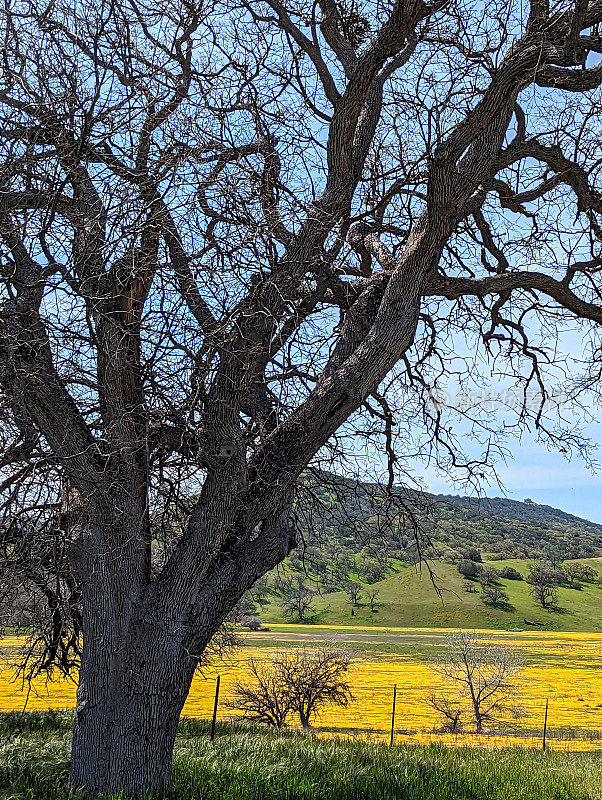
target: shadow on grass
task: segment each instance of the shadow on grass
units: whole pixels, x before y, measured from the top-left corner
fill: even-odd
[[[509,602],[503,602],[499,601],[496,603],[483,601],[484,605],[485,605],[489,608],[506,612],[516,612],[516,607]]]

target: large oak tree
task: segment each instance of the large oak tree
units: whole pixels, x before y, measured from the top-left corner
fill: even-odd
[[[573,317],[593,332],[602,320],[600,289],[600,167],[601,1],[419,0],[316,0],[93,0],[85,5],[57,0],[14,0],[3,7],[0,40],[0,385],[2,396],[3,559],[46,599],[51,620],[39,666],[75,664],[83,640],[70,781],[90,793],[121,790],[128,794],[168,786],[176,726],[197,664],[211,639],[246,589],[289,554],[296,541],[292,512],[300,478],[323,452],[358,426],[368,436],[380,429],[392,481],[396,471],[393,423],[405,419],[409,453],[415,426],[425,424],[454,460],[438,411],[415,401],[434,386],[452,352],[444,337],[470,329],[501,366],[544,393],[542,369],[558,326]],[[530,341],[537,325],[547,337],[548,351]],[[411,397],[399,388],[418,387]]]

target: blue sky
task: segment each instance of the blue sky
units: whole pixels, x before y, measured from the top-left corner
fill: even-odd
[[[503,496],[517,500],[529,498],[538,503],[549,505],[602,524],[602,470],[592,473],[578,457],[568,462],[560,454],[552,453],[530,436],[524,436],[521,442],[515,442],[512,447],[514,458],[508,465],[498,466],[498,473],[504,485],[502,489],[496,486],[487,487],[484,493],[488,496]],[[457,494],[458,490],[432,471],[427,470],[423,473],[430,491],[437,493],[450,493]],[[602,442],[602,423],[595,426],[599,435],[598,440]]]
[[[502,485],[482,486],[483,494],[519,500],[529,498],[538,503],[545,504],[602,524],[602,408],[592,395],[584,394],[580,397],[584,407],[580,414],[568,405],[562,404],[562,422],[570,428],[574,426],[594,444],[589,458],[600,463],[600,468],[591,468],[575,452],[569,460],[556,450],[548,449],[533,432],[523,431],[521,437],[509,437],[505,442],[506,450],[511,453],[506,462],[496,461],[496,471]],[[577,325],[567,324],[559,333],[557,344],[551,339],[544,344],[540,339],[537,344],[551,347],[550,352],[563,353],[558,360],[564,367],[566,376],[578,376],[582,367],[590,358],[588,345],[592,339]],[[456,494],[463,493],[434,468],[426,468],[415,465],[416,474],[421,475],[430,492]],[[505,386],[493,374],[483,384],[497,394]],[[515,416],[499,408],[495,413],[500,426],[516,420]],[[450,410],[448,420],[454,423],[457,432],[468,430],[468,426]],[[449,383],[448,390],[453,405],[458,389]],[[478,456],[480,451],[469,444],[467,450],[469,455]],[[548,385],[549,390],[563,388],[552,380]],[[458,343],[457,352],[461,355],[465,352],[462,344]],[[487,367],[480,373],[487,375]]]

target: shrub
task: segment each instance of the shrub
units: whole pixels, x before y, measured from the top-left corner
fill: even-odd
[[[472,559],[464,558],[458,562],[457,569],[460,574],[467,578],[473,578],[477,576],[478,570],[478,566]]]
[[[252,682],[239,681],[234,687],[233,696],[226,704],[231,709],[240,712],[244,719],[280,728],[284,726],[290,713],[297,713],[303,728],[309,728],[312,717],[319,713],[324,706],[331,705],[346,707],[353,698],[350,685],[345,678],[353,660],[353,654],[349,651],[326,646],[304,647],[277,652],[267,662],[250,658],[248,664]]]
[[[520,581],[523,577],[520,572],[511,566],[506,566],[502,568],[498,571],[499,577],[504,579]]]
[[[258,616],[254,615],[244,616],[241,620],[241,624],[245,627],[249,628],[249,630],[256,631],[260,630],[262,628],[262,624],[261,620]]]

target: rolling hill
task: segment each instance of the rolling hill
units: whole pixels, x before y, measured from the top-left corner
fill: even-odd
[[[353,482],[330,474],[324,481],[312,483],[311,493],[314,503],[310,514],[299,514],[303,543],[282,566],[258,584],[253,594],[256,612],[265,624],[285,621],[299,615],[286,607],[287,601],[307,591],[309,605],[302,618],[321,624],[494,628],[525,627],[524,619],[540,622],[546,630],[602,631],[602,582],[597,579],[581,582],[579,589],[562,584],[557,588],[558,601],[553,611],[537,605],[525,580],[497,579],[497,585],[507,593],[509,599],[502,608],[493,608],[481,600],[482,587],[474,580],[471,592],[456,565],[467,556],[498,570],[510,565],[526,578],[530,563],[543,560],[556,566],[567,560],[581,560],[602,576],[602,526],[551,507],[501,498],[474,498],[444,495],[429,495],[398,489],[401,501],[393,507],[374,485]],[[350,600],[349,585],[356,583],[360,596],[356,605]],[[370,604],[371,591],[377,592],[377,599]]]
[[[602,632],[602,586],[596,582],[583,584],[582,589],[558,588],[558,608],[550,611],[542,609],[530,596],[528,584],[524,581],[498,580],[509,596],[509,607],[502,609],[495,609],[481,602],[479,591],[468,594],[463,587],[464,580],[454,565],[437,560],[430,563],[434,573],[434,584],[426,567],[395,564],[384,579],[373,584],[363,583],[358,606],[353,606],[344,590],[317,595],[312,603],[314,611],[307,620],[322,625],[345,625],[430,628],[439,627],[502,629],[517,627],[536,630],[524,624],[524,618],[542,623],[542,630],[564,630]],[[280,597],[275,594],[266,594],[258,609],[263,624],[281,623],[287,620],[282,611]],[[529,561],[517,559],[484,563],[497,567],[510,565],[526,576]],[[373,612],[370,608],[367,595],[370,588],[378,591],[378,602]],[[602,563],[595,560],[586,560],[599,572],[602,576]]]

